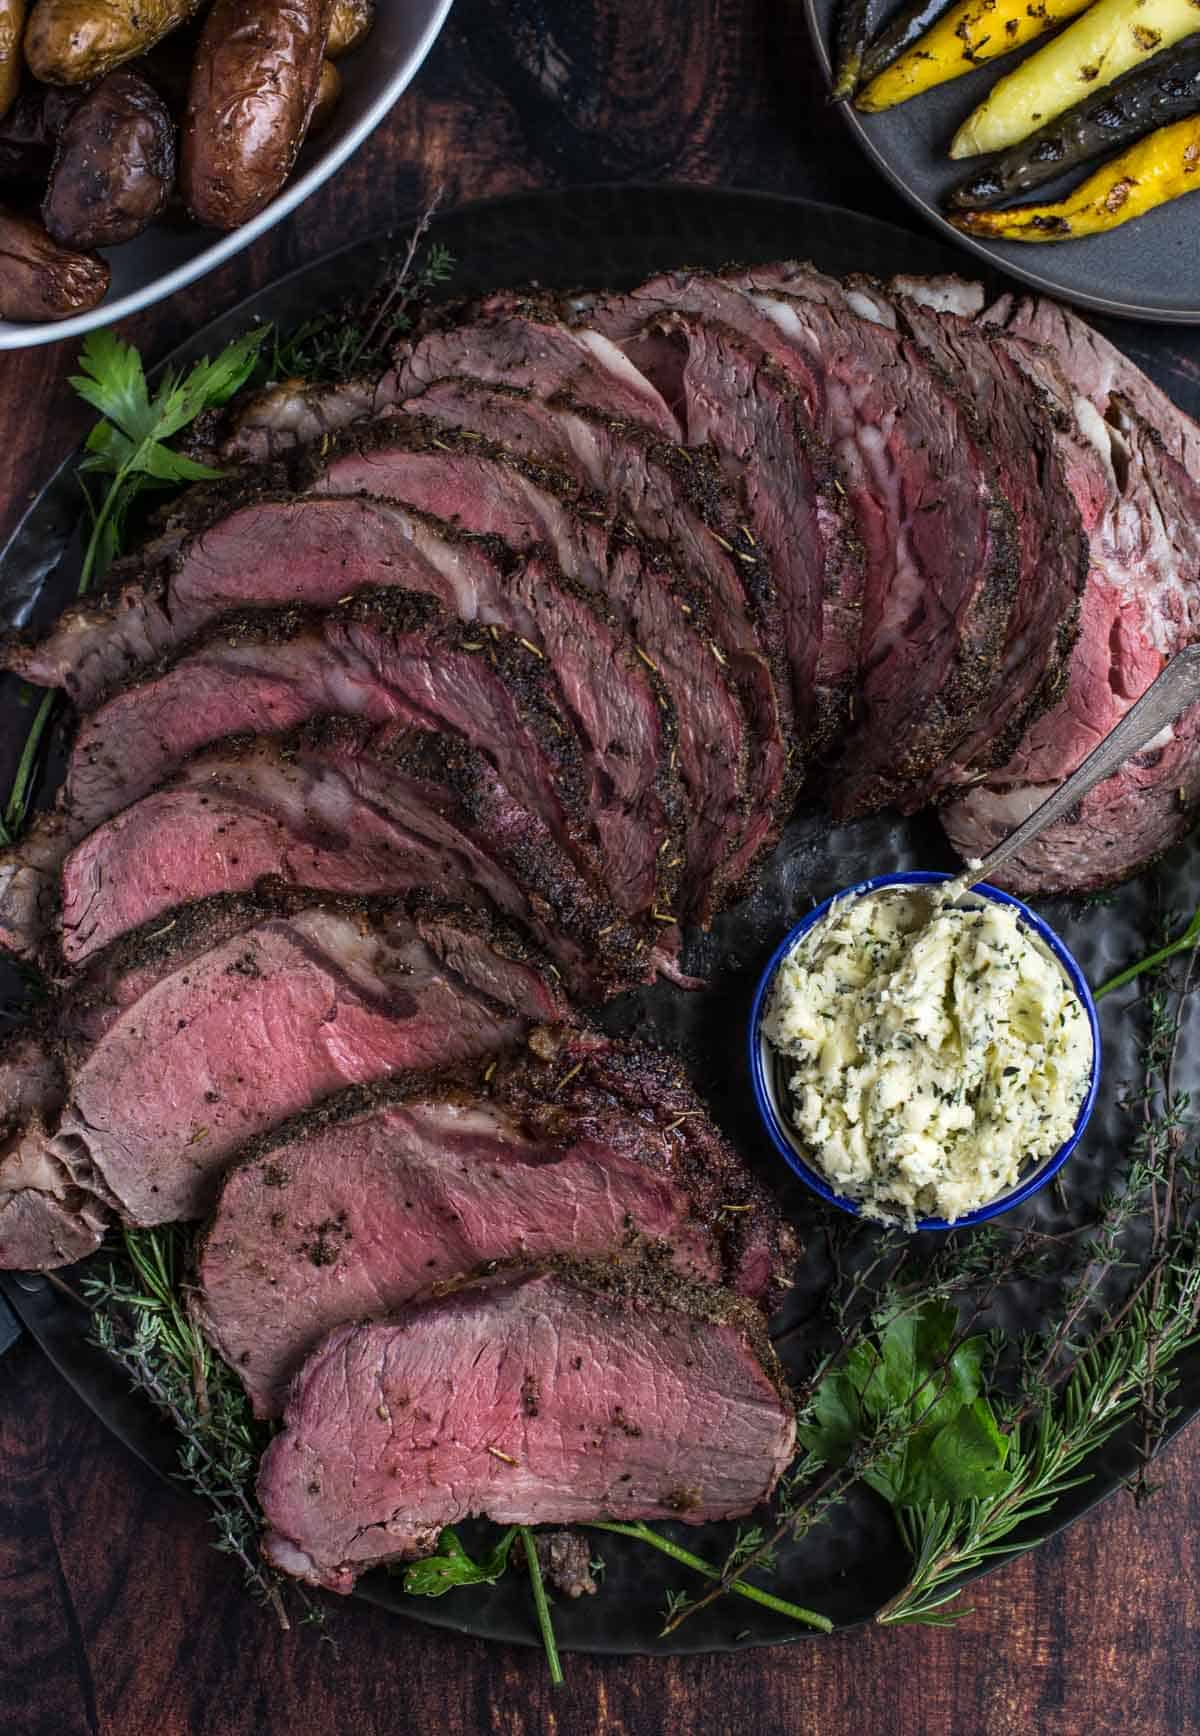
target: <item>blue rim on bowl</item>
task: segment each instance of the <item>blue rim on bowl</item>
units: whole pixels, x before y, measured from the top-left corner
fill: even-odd
[[[850,1214],[862,1215],[859,1203],[835,1192],[826,1179],[807,1162],[798,1140],[789,1131],[779,1111],[772,1075],[773,1067],[770,1048],[761,1028],[768,994],[780,964],[835,902],[868,894],[884,888],[947,882],[955,876],[939,871],[910,871],[873,877],[839,891],[820,903],[789,931],[774,952],[760,978],[752,1005],[749,1023],[749,1059],[751,1079],[758,1111],[774,1146],[800,1179],[824,1201]],[[1093,996],[1078,964],[1062,940],[1036,913],[1015,897],[985,882],[973,887],[974,894],[1016,909],[1020,921],[1038,936],[1059,963],[1085,1009],[1092,1036],[1092,1065],[1088,1091],[1080,1108],[1072,1134],[1059,1149],[995,1199],[951,1222],[935,1217],[917,1219],[917,1230],[957,1230],[984,1222],[1024,1202],[1057,1174],[1078,1144],[1086,1128],[1095,1103],[1101,1077],[1101,1049],[1099,1025]]]

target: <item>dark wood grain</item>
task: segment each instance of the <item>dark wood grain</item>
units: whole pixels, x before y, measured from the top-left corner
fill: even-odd
[[[1162,1461],[1163,1491],[1143,1514],[1118,1498],[1043,1550],[1011,1564],[974,1589],[974,1614],[957,1631],[872,1631],[741,1656],[669,1660],[568,1658],[568,1687],[554,1695],[539,1656],[435,1633],[359,1604],[332,1602],[326,1629],[285,1633],[244,1595],[235,1569],[211,1550],[203,1508],[157,1481],[124,1452],[24,1340],[0,1362],[0,1730],[7,1736],[382,1736],[386,1732],[610,1732],[641,1736],[733,1732],[946,1736],[1183,1732],[1200,1728],[1196,1543],[1200,1514],[1200,1433],[1187,1433]],[[270,279],[333,246],[404,220],[441,184],[447,203],[523,188],[633,179],[721,182],[819,197],[906,222],[905,211],[862,164],[821,97],[794,0],[461,0],[414,89],[335,183],[226,269],[123,328],[151,357]],[[65,386],[75,347],[60,345],[0,358],[0,535],[86,425]]]

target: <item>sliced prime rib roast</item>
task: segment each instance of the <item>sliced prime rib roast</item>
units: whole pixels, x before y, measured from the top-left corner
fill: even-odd
[[[679,345],[717,324],[756,345],[797,391],[815,437],[833,452],[865,552],[861,597],[853,594],[855,568],[848,564],[834,610],[823,615],[818,668],[854,669],[855,723],[836,757],[829,796],[842,818],[900,799],[946,760],[960,740],[964,720],[992,690],[1014,601],[1017,557],[1014,520],[970,406],[914,340],[859,314],[850,291],[806,266],[786,264],[719,278],[696,272],[665,273],[626,297],[586,301],[579,317],[614,337],[656,384],[679,381]],[[702,425],[715,432],[706,402]]]
[[[1030,726],[1062,696],[1079,627],[1080,605],[1089,569],[1089,545],[1083,515],[1069,484],[1077,466],[1074,418],[1031,379],[1015,341],[1000,339],[977,324],[931,308],[920,297],[888,292],[867,280],[853,280],[856,308],[918,342],[947,377],[960,382],[972,405],[1005,496],[1015,512],[1018,555],[1016,594],[1000,666],[990,690],[982,696],[957,747],[926,781],[905,793],[902,806],[908,813],[954,789],[976,783],[981,774],[1004,762]]]
[[[804,767],[794,726],[790,673],[764,619],[764,596],[771,597],[771,582],[763,555],[740,520],[746,517],[709,451],[689,451],[613,414],[558,396],[549,401],[525,390],[456,377],[436,382],[404,407],[410,412],[496,441],[530,461],[552,464],[582,490],[576,506],[591,524],[599,517],[630,526],[659,549],[669,549],[673,563],[691,584],[686,607],[688,626],[701,637],[736,687],[747,722],[747,805],[741,841],[723,869],[726,884],[734,889],[773,841],[792,807]]]
[[[406,1309],[392,1321],[336,1329],[309,1359],[294,1383],[283,1429],[266,1450],[257,1490],[267,1525],[263,1548],[268,1560],[284,1572],[343,1593],[372,1564],[428,1554],[442,1529],[477,1513],[501,1523],[574,1523],[596,1518],[705,1521],[745,1514],[769,1496],[792,1455],[795,1420],[757,1308],[714,1286],[695,1284],[653,1267],[560,1263],[554,1268],[501,1276]]]
[[[1196,471],[1178,456],[1195,452],[1196,428],[1123,358],[1067,310],[1004,298],[987,310],[979,286],[943,279],[900,286],[940,307],[945,317],[979,318],[1075,427],[1067,476],[1088,532],[1090,569],[1066,689],[1060,702],[1033,723],[1007,762],[941,813],[951,842],[967,857],[985,854],[1067,776],[1145,690],[1172,654],[1200,637],[1200,490]],[[1200,791],[1200,708],[1193,708],[1153,746],[1091,792],[1072,816],[1046,832],[1004,870],[1003,883],[1027,894],[1099,889],[1135,871],[1187,833]]]
[[[229,735],[284,731],[316,716],[343,712],[373,722],[441,728],[461,737],[489,758],[507,789],[544,822],[560,847],[597,888],[630,883],[628,869],[603,855],[580,744],[543,657],[500,629],[486,633],[451,619],[429,597],[386,591],[359,595],[327,611],[262,611],[226,619],[150,676],[119,691],[81,722],[56,812],[0,864],[0,919],[15,931],[37,911],[49,871],[81,837],[155,788],[199,749]]]
[[[148,575],[121,586],[111,595],[73,606],[40,645],[13,648],[8,661],[29,679],[63,685],[84,708],[159,656],[171,654],[216,618],[232,610],[288,604],[327,606],[367,588],[393,587],[432,595],[466,622],[502,627],[526,641],[547,659],[585,747],[592,788],[591,803],[612,872],[610,883],[617,903],[631,915],[672,906],[680,799],[672,764],[674,715],[661,685],[602,603],[562,576],[541,551],[521,561],[499,542],[460,535],[445,524],[385,501],[264,499],[251,497],[153,565]]]
[[[680,436],[677,421],[654,387],[634,368],[618,347],[595,332],[570,330],[540,299],[505,296],[469,309],[458,308],[442,316],[424,335],[402,345],[395,367],[376,380],[361,379],[325,387],[289,380],[257,393],[235,408],[215,456],[219,461],[261,463],[316,444],[326,436],[373,417],[443,377],[463,375],[531,390],[544,397],[563,392],[608,413],[635,421],[673,440]]]
[[[531,464],[492,444],[422,421],[385,423],[373,436],[317,458],[308,484],[315,493],[364,494],[399,500],[481,534],[497,534],[516,547],[548,545],[563,571],[602,599],[662,684],[674,707],[679,767],[687,799],[681,895],[683,910],[695,920],[706,920],[730,877],[745,830],[749,720],[739,705],[739,685],[725,667],[740,655],[731,630],[721,634],[708,598],[684,584],[667,556],[613,526],[607,500],[580,496],[569,478],[542,464]],[[778,743],[778,724],[771,715],[767,720]],[[754,650],[758,674],[767,674]]]
[[[605,322],[677,408],[690,446],[713,447],[743,500],[744,525],[756,553],[765,558],[757,595],[756,622],[789,699],[798,744],[819,746],[844,723],[850,694],[847,682],[821,658],[827,595],[846,637],[857,643],[857,617],[843,617],[839,599],[857,593],[862,556],[849,528],[845,497],[837,462],[813,430],[804,402],[763,346],[720,319],[667,311],[633,331],[624,327],[625,303],[601,304],[587,316]],[[641,323],[644,311],[631,297],[630,320]],[[845,665],[839,650],[833,661]]]
[[[534,1033],[529,1054],[500,1068],[485,1087],[452,1075],[429,1081],[400,1077],[374,1087],[350,1089],[257,1142],[228,1174],[197,1261],[206,1331],[246,1386],[259,1416],[280,1414],[291,1376],[326,1332],[347,1322],[380,1317],[490,1262],[551,1255],[602,1256],[654,1244],[667,1265],[686,1276],[718,1281],[758,1299],[775,1292],[795,1247],[774,1206],[720,1136],[667,1057],[639,1047],[547,1028]],[[636,1114],[607,1085],[607,1072],[624,1067],[646,1085],[669,1082],[664,1095],[642,1093]],[[575,1053],[583,1057],[563,1103],[555,1091]],[[742,1221],[752,1213],[759,1222],[749,1242]]]
[[[97,970],[91,998],[81,993],[64,1014],[66,1087],[56,1127],[25,1135],[91,1199],[112,1207],[125,1222],[146,1225],[196,1217],[210,1208],[229,1156],[249,1139],[347,1085],[369,1083],[397,1070],[429,1070],[496,1055],[533,1025],[571,1015],[545,964],[513,929],[428,897],[411,900],[216,900],[189,913],[186,922],[141,937]],[[49,1210],[57,1206],[60,1190],[46,1190]]]
[[[291,886],[345,893],[397,894],[429,885],[464,904],[486,899],[491,907],[520,922],[558,966],[573,994],[595,1002],[645,977],[648,961],[638,935],[585,880],[537,815],[514,799],[484,755],[461,740],[433,731],[323,716],[284,736],[238,737],[197,756],[157,789],[89,834],[67,857],[62,874],[61,943],[65,963],[76,968],[112,941],[179,907],[218,893],[246,892],[266,876]]]

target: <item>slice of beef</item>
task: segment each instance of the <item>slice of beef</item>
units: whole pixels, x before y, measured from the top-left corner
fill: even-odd
[[[802,767],[801,755],[792,751],[793,727],[789,677],[775,683],[746,605],[771,583],[760,550],[739,521],[738,503],[710,451],[687,450],[615,415],[557,395],[551,402],[523,389],[455,377],[433,383],[405,409],[498,442],[529,460],[553,464],[581,489],[576,505],[591,523],[599,516],[623,518],[660,549],[670,547],[676,563],[702,595],[714,653],[724,658],[748,721],[747,809],[741,841],[725,867],[731,885],[746,879],[757,857],[770,848],[793,805]]]
[[[261,1139],[228,1176],[199,1263],[210,1335],[247,1386],[259,1415],[279,1413],[291,1374],[325,1332],[348,1321],[384,1315],[431,1288],[490,1261],[558,1253],[601,1254],[653,1242],[675,1271],[718,1280],[759,1301],[772,1301],[791,1276],[796,1244],[773,1202],[722,1138],[672,1060],[651,1049],[565,1028],[539,1027],[524,1055],[499,1064],[484,1090],[456,1079],[422,1083],[404,1079],[337,1094],[312,1113]]]
[[[668,563],[633,537],[614,533],[606,501],[589,510],[567,478],[545,466],[529,464],[495,447],[419,421],[396,422],[315,462],[308,485],[316,493],[364,493],[388,498],[456,522],[475,534],[497,534],[518,548],[548,545],[561,568],[587,590],[598,594],[630,637],[647,669],[659,677],[675,708],[679,766],[688,800],[681,902],[694,920],[704,921],[719,900],[727,863],[744,831],[746,723],[722,661],[723,654],[696,624],[703,598],[690,599]],[[576,701],[582,708],[589,696],[584,688]],[[671,911],[655,906],[665,920]]]
[[[78,701],[88,704],[103,685],[178,647],[191,635],[234,606],[264,607],[285,602],[327,606],[369,587],[389,586],[433,595],[464,621],[506,628],[548,660],[586,749],[593,810],[618,904],[630,914],[670,908],[678,876],[667,865],[677,859],[680,795],[673,769],[674,717],[667,695],[601,602],[566,579],[540,551],[521,561],[494,539],[461,536],[444,524],[384,501],[318,499],[306,502],[254,500],[206,529],[145,579],[125,586],[111,602],[78,607],[25,659],[24,674],[64,681]]]
[[[526,1047],[499,1065],[494,1087],[529,1123],[553,1138],[562,1117],[574,1122],[599,1113],[620,1123],[632,1148],[665,1140],[671,1145],[673,1167],[682,1176],[701,1216],[717,1231],[723,1249],[725,1281],[734,1289],[772,1308],[792,1282],[799,1248],[793,1231],[781,1216],[773,1196],[752,1175],[738,1152],[722,1135],[676,1059],[644,1043],[618,1041],[590,1030],[562,1027],[533,1031]]]
[[[236,404],[216,452],[203,454],[220,462],[260,464],[317,444],[324,438],[377,415],[437,379],[461,373],[522,386],[545,398],[564,390],[581,396],[599,409],[632,419],[673,439],[679,435],[675,418],[649,382],[638,374],[619,349],[593,333],[571,331],[548,304],[510,295],[494,297],[490,309],[457,310],[442,317],[429,331],[399,347],[395,366],[378,379],[360,379],[330,386],[287,380]]]
[[[518,1040],[529,1022],[563,1016],[566,1008],[545,967],[516,933],[480,914],[427,903],[331,900],[284,913],[247,904],[245,921],[232,933],[223,912],[216,942],[205,950],[202,928],[178,956],[160,941],[144,982],[128,990],[135,967],[125,970],[128,1004],[113,1012],[96,1044],[70,1065],[67,1100],[48,1150],[75,1172],[86,1162],[129,1223],[151,1224],[198,1216],[209,1208],[230,1154],[250,1138],[348,1084],[367,1083],[398,1069],[426,1070],[487,1056]]]
[[[227,425],[218,430],[217,450],[197,454],[212,461],[257,464],[273,461],[337,433],[349,425],[377,414],[394,399],[393,377],[390,372],[379,378],[363,377],[333,384],[287,379],[234,401],[223,420]]]
[[[456,375],[528,390],[540,398],[564,397],[643,425],[671,441],[682,437],[679,421],[655,384],[632,363],[624,349],[595,327],[566,324],[549,299],[503,292],[489,299],[476,318],[457,318],[398,348],[393,362],[397,401],[417,396],[434,382]]]
[[[94,1251],[103,1237],[107,1214],[104,1204],[82,1188],[70,1170],[47,1148],[46,1129],[56,1121],[64,1096],[63,1070],[53,1045],[45,1035],[19,1031],[0,1046],[0,1269],[44,1269],[70,1264]]]
[[[315,716],[340,713],[375,721],[447,729],[487,755],[507,789],[546,824],[554,839],[599,889],[607,876],[592,819],[580,746],[542,657],[499,630],[485,634],[449,619],[431,599],[399,592],[361,595],[329,611],[268,611],[227,619],[146,680],[122,689],[81,723],[55,817],[8,856],[8,862],[45,873],[47,856],[57,848],[60,862],[73,844],[104,821],[146,795],[202,747],[233,734],[285,731]]]
[[[980,702],[961,741],[925,782],[906,793],[903,806],[908,813],[949,791],[978,782],[980,775],[1003,762],[1033,722],[1061,697],[1079,627],[1080,604],[1089,568],[1089,548],[1083,518],[1068,483],[1069,447],[1075,420],[1032,381],[1012,340],[997,340],[976,323],[932,308],[918,294],[889,294],[868,280],[854,280],[856,305],[920,344],[941,371],[968,394],[1005,496],[1016,515],[1018,558],[1016,595],[1001,663],[991,691]]]
[[[372,1564],[430,1553],[441,1530],[477,1512],[501,1523],[568,1524],[595,1519],[675,1519],[694,1524],[746,1513],[769,1496],[792,1454],[796,1424],[756,1308],[726,1292],[645,1269],[564,1265],[559,1270],[506,1276],[406,1310],[391,1322],[336,1329],[304,1366],[293,1387],[284,1428],[264,1454],[257,1489],[268,1529],[262,1546],[269,1562],[290,1574],[344,1593]]]
[[[1005,294],[981,314],[987,325],[1044,346],[1058,358],[1077,392],[1105,418],[1114,400],[1124,404],[1146,425],[1156,430],[1167,452],[1192,476],[1200,475],[1200,427],[1126,355],[1067,306],[1044,298]]]
[[[854,726],[836,758],[831,793],[836,814],[849,816],[897,799],[946,759],[958,739],[961,718],[992,688],[1015,591],[1016,548],[1013,518],[967,404],[916,343],[858,313],[851,291],[805,266],[785,263],[716,279],[701,273],[677,273],[654,279],[616,306],[614,317],[631,337],[624,347],[654,376],[648,352],[655,338],[654,321],[680,313],[723,324],[757,343],[800,395],[815,435],[833,450],[865,553]],[[822,627],[837,647],[847,639],[844,627]],[[603,302],[586,316],[609,329]],[[634,327],[639,314],[646,323],[641,346]],[[845,651],[831,652],[834,667],[845,664]]]
[[[769,581],[760,575],[751,593],[758,630],[783,686],[790,683],[790,709],[799,742],[821,745],[843,721],[849,697],[848,676],[857,656],[861,552],[850,531],[838,462],[815,431],[808,406],[743,317],[744,298],[717,285],[695,299],[687,291],[702,280],[681,273],[627,297],[609,298],[588,307],[585,320],[614,338],[663,393],[678,415],[689,446],[713,446],[740,497],[753,548],[764,556]],[[725,320],[720,305],[726,297],[738,319]]]
[[[68,965],[78,966],[118,937],[184,905],[217,893],[248,891],[266,875],[292,886],[360,894],[395,894],[428,885],[465,904],[485,898],[499,911],[522,922],[582,999],[602,999],[647,975],[648,959],[640,938],[587,883],[538,817],[514,799],[485,757],[463,741],[433,732],[326,716],[282,737],[239,737],[191,760],[177,776],[89,835],[67,857],[62,877],[62,950]]]
[[[551,1135],[530,1126],[505,1106],[504,1098],[451,1079],[426,1084],[398,1078],[380,1086],[341,1093],[312,1114],[264,1138],[228,1175],[197,1263],[207,1332],[244,1384],[260,1417],[281,1414],[291,1377],[321,1339],[337,1325],[388,1315],[424,1293],[496,1260],[554,1255],[603,1256],[649,1243],[661,1244],[672,1268],[697,1278],[720,1279],[720,1243],[693,1207],[683,1179],[673,1173],[669,1142],[632,1142],[618,1115],[609,1134],[603,1115],[561,1118]]]
[[[1200,637],[1200,486],[1136,414],[1114,400],[1105,422],[1113,452],[1111,502],[1091,537],[1092,568],[1082,610],[1082,626],[1064,698],[1034,725],[1006,764],[941,814],[950,840],[964,856],[983,855],[1046,798],[1139,698],[1172,655]],[[1132,874],[1189,833],[1200,794],[1200,707],[1192,707],[1148,748],[1095,788],[1068,819],[1050,828],[1004,868],[1001,883],[1023,894],[1097,890]]]

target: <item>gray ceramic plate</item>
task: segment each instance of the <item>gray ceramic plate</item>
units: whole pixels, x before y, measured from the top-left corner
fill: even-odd
[[[844,120],[867,155],[912,205],[955,244],[1039,289],[1082,306],[1125,318],[1187,324],[1200,323],[1200,199],[1182,198],[1105,236],[1047,244],[985,243],[963,236],[944,219],[941,208],[945,194],[969,173],[970,164],[952,163],[946,153],[950,137],[999,77],[1021,61],[1021,53],[990,64],[881,115],[863,115],[848,105],[838,105]],[[833,21],[841,0],[805,0],[805,9],[819,63],[829,75]],[[1076,177],[1068,176],[1039,190],[1038,196],[1059,197]],[[873,9],[875,19],[887,18],[894,0]],[[970,260],[959,260],[958,269],[970,270]]]
[[[774,1323],[780,1353],[798,1369],[812,1353],[825,1283],[825,1230],[834,1218],[784,1170],[756,1116],[742,1042],[755,982],[780,937],[814,902],[872,872],[952,865],[938,826],[928,815],[901,822],[889,814],[838,828],[816,805],[799,812],[766,867],[759,890],[693,943],[686,963],[711,985],[702,993],[685,993],[663,984],[622,997],[604,1010],[609,1029],[650,1039],[680,1055],[726,1131],[779,1196],[807,1246],[794,1290]],[[490,202],[438,216],[433,233],[461,261],[448,292],[467,295],[535,279],[552,286],[630,285],[656,269],[802,255],[833,272],[945,271],[956,262],[939,243],[843,210],[746,193],[663,187],[569,190]],[[600,1595],[555,1607],[560,1641],[567,1649],[622,1653],[724,1650],[812,1637],[781,1618],[734,1600],[717,1603],[666,1640],[658,1638],[666,1596],[695,1580],[651,1550],[612,1536],[596,1536],[607,1569]],[[903,1583],[905,1558],[886,1506],[860,1489],[800,1546],[782,1553],[778,1589],[848,1627],[865,1619]],[[173,1463],[172,1433],[86,1339],[86,1316],[45,1280],[0,1273],[0,1288],[67,1380],[131,1449],[165,1474]],[[1129,994],[1103,1002],[1104,1088],[1086,1140],[1063,1172],[1065,1194],[1047,1190],[1010,1215],[1056,1232],[1089,1220],[1100,1194],[1120,1178],[1136,1131],[1119,1101],[1123,1084],[1137,1074],[1139,1033]],[[1111,900],[1083,907],[1060,901],[1044,908],[1095,983],[1143,949],[1143,934],[1167,911],[1191,911],[1200,900],[1200,857],[1186,845]],[[71,460],[48,483],[0,559],[0,625],[46,617],[71,594],[79,502]],[[258,316],[287,325],[372,283],[392,243],[362,243],[287,278],[195,335],[173,360],[210,354]],[[497,1640],[537,1644],[526,1581],[519,1576],[436,1600],[406,1598],[396,1578],[377,1572],[360,1583],[359,1595],[439,1626]],[[1140,360],[1187,409],[1200,409],[1200,334],[1155,334],[1141,330]],[[1042,1538],[1121,1486],[1136,1462],[1129,1437],[1116,1437],[1089,1467],[1091,1480],[1066,1494],[1033,1534]],[[0,789],[5,788],[27,713],[12,682],[0,686]],[[1036,1325],[1044,1297],[1026,1284],[1012,1284],[999,1299],[992,1318],[1011,1329]],[[1178,1426],[1200,1408],[1200,1347],[1181,1366]],[[679,1528],[680,1541],[711,1558],[725,1555],[735,1528]],[[1191,1025],[1181,1053],[1181,1087],[1200,1087],[1200,1027]]]
[[[277,197],[251,221],[230,234],[220,235],[192,224],[156,224],[126,245],[104,251],[112,269],[112,283],[105,301],[94,310],[65,321],[30,325],[0,320],[0,351],[58,341],[122,319],[164,298],[211,271],[263,235],[334,174],[391,109],[416,74],[445,22],[453,0],[389,0],[380,7],[367,45],[341,62],[343,93],[335,118],[318,145],[302,152],[297,169]]]

